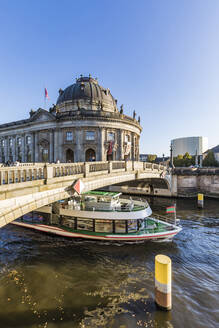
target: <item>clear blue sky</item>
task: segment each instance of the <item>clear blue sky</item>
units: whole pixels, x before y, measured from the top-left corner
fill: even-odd
[[[209,137],[209,146],[215,146],[219,141],[219,0],[139,0],[135,1],[125,0],[85,0],[81,1],[71,0],[10,0],[0,0],[0,119],[0,123],[8,122],[28,117],[31,108],[43,107],[43,89],[46,85],[51,100],[48,105],[56,102],[59,88],[64,88],[74,82],[76,76],[91,74],[98,79],[100,84],[109,88],[119,104],[124,104],[124,112],[131,116],[134,109],[141,118],[143,129],[141,140],[141,153],[169,154],[170,139],[178,137],[203,135]]]

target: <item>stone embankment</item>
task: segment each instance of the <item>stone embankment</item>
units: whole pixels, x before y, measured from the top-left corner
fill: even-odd
[[[175,168],[172,173],[173,173],[172,178],[172,196],[183,197],[193,197],[197,195],[197,193],[202,193],[209,197],[219,198],[219,168]]]

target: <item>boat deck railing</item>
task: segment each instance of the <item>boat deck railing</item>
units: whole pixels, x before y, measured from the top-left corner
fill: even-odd
[[[177,221],[179,221],[174,217],[170,217],[157,214],[154,214],[153,212],[153,216],[157,219],[163,221],[164,221],[170,224],[177,225]]]
[[[90,211],[113,212],[132,212],[141,211],[145,210],[149,206],[147,202],[138,201],[134,200],[134,201],[126,199],[123,199],[121,202],[121,207],[116,208],[112,209],[107,209],[99,208],[94,206],[91,208],[85,208],[84,204],[82,203],[80,207],[80,210]],[[73,206],[75,205],[64,205],[63,209],[73,209],[71,210],[77,209]]]

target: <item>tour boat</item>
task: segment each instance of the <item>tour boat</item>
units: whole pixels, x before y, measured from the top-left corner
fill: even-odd
[[[35,215],[31,217],[27,215],[11,223],[16,225],[66,237],[77,238],[82,238],[96,240],[119,241],[169,240],[173,238],[177,233],[181,231],[181,228],[174,218],[173,220],[167,217],[161,217],[156,215],[152,215],[152,211],[147,201],[136,200],[120,198],[121,193],[97,191],[91,191],[72,198],[52,204],[52,213],[48,215]]]

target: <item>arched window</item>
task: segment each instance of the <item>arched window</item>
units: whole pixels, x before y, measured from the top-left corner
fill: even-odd
[[[66,162],[72,162],[73,164],[74,160],[74,154],[73,150],[69,149],[67,149],[66,152]]]
[[[26,138],[26,142],[29,146],[31,143],[31,136],[27,136]]]
[[[21,137],[17,138],[17,145],[19,145],[20,147],[21,143],[21,138],[19,138]]]
[[[96,161],[96,154],[94,150],[90,148],[86,150],[85,155],[85,161],[87,162]]]

